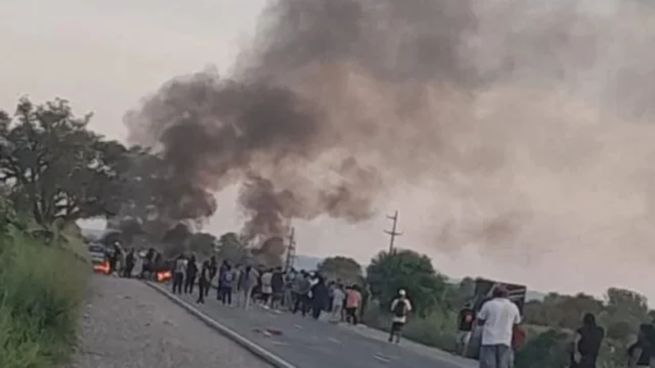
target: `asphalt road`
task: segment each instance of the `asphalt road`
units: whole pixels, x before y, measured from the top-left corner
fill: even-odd
[[[375,368],[380,367],[409,368],[427,367],[434,368],[472,368],[477,366],[474,362],[460,358],[438,350],[407,342],[398,345],[390,344],[385,341],[386,334],[363,327],[342,326],[286,313],[277,313],[258,307],[246,311],[241,308],[221,306],[216,300],[216,294],[214,290],[203,306],[195,303],[196,295],[182,296],[182,300],[192,304],[198,309],[216,321],[266,349],[299,368]],[[170,290],[169,286],[163,285],[164,290]]]
[[[218,333],[155,290],[140,281],[104,276],[93,276],[81,322],[80,341],[71,366],[77,368],[163,368],[208,367],[217,368],[226,367],[263,368],[269,366],[241,347]]]

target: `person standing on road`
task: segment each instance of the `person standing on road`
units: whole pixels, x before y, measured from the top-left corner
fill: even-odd
[[[186,268],[185,260],[183,255],[179,255],[175,261],[173,279],[173,294],[182,294],[182,287],[184,280],[184,275]]]
[[[128,253],[125,258],[125,265],[124,270],[123,277],[130,278],[131,278],[135,263],[135,252],[133,248],[128,252]]]
[[[277,267],[275,271],[272,276],[271,284],[272,288],[272,294],[271,307],[274,309],[278,309],[283,304],[284,292],[284,273],[281,267]]]
[[[388,341],[392,343],[395,337],[396,345],[400,343],[401,336],[402,334],[402,330],[407,321],[408,314],[412,311],[412,307],[411,303],[407,297],[405,289],[400,289],[398,293],[398,297],[394,299],[391,305],[391,311],[393,315],[389,338]]]
[[[218,301],[222,301],[222,281],[224,277],[224,273],[227,272],[227,268],[229,265],[227,260],[224,260],[218,270],[217,289],[217,293],[216,293]]]
[[[348,322],[354,325],[357,325],[359,321],[358,316],[358,312],[362,301],[362,297],[357,285],[353,285],[347,290],[346,297],[346,310],[347,316],[346,318]]]
[[[206,295],[206,291],[210,285],[210,281],[209,277],[210,273],[210,262],[206,260],[202,264],[202,266],[198,280],[199,292],[197,303],[200,304],[204,304],[204,298]]]
[[[184,294],[192,294],[196,280],[196,277],[198,272],[198,268],[196,262],[195,256],[192,255],[188,260],[186,270],[185,277]]]
[[[292,311],[295,304],[294,293],[294,285],[295,279],[297,275],[296,271],[292,268],[285,274],[284,281],[285,284],[284,289],[284,299],[283,304],[286,310]]]
[[[332,291],[332,300],[331,315],[330,322],[337,323],[341,322],[341,319],[344,302],[346,298],[346,295],[343,289],[343,284],[340,283],[335,285]]]
[[[209,262],[208,271],[208,284],[206,288],[205,289],[205,297],[207,297],[211,288],[211,283],[218,271],[218,267],[216,258],[213,254],[210,258]]]
[[[507,290],[504,286],[497,286],[493,292],[493,298],[484,304],[478,316],[478,323],[482,328],[482,338],[480,350],[480,368],[511,368],[513,355],[512,350],[512,337],[514,329],[521,321],[520,311],[516,305],[508,298],[509,294]]]
[[[225,270],[222,274],[220,282],[220,286],[221,298],[223,305],[232,306],[232,298],[234,282],[234,277],[235,275],[230,265],[228,264],[225,269]]]
[[[316,274],[316,284],[312,288],[312,315],[315,320],[319,319],[322,311],[328,308],[329,300],[329,291],[322,276]]]
[[[261,285],[262,301],[265,308],[269,308],[269,303],[271,303],[271,298],[273,291],[272,285],[273,273],[271,269],[268,269],[262,274],[261,279]]]
[[[577,330],[572,357],[571,367],[578,368],[595,368],[600,349],[604,335],[604,329],[596,324],[596,319],[593,313],[586,313],[583,318],[583,326]]]
[[[259,274],[255,268],[251,266],[246,266],[244,272],[242,272],[238,282],[241,295],[241,304],[244,309],[249,309],[251,301],[253,290],[257,283],[259,278]]]
[[[460,356],[465,356],[467,351],[471,336],[475,319],[475,312],[472,307],[471,303],[468,303],[460,310],[458,318],[458,330],[456,347],[456,351]]]
[[[310,304],[309,294],[311,290],[311,284],[308,278],[308,274],[303,270],[300,275],[297,276],[293,287],[297,290],[297,297],[294,308],[293,312],[294,314],[301,310],[303,317],[307,314]]]

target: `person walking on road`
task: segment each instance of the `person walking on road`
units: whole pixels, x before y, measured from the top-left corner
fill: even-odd
[[[507,290],[504,286],[497,286],[493,292],[493,298],[484,304],[478,316],[478,323],[482,328],[482,338],[480,350],[480,368],[511,368],[513,358],[512,347],[512,337],[514,329],[521,321],[520,311],[516,305],[508,298],[509,294]]]
[[[186,269],[186,265],[185,260],[183,255],[179,255],[175,262],[173,274],[173,294],[182,294],[182,288],[184,280],[184,274]]]
[[[343,284],[340,283],[335,285],[332,291],[332,300],[331,315],[330,322],[337,323],[341,322],[341,318],[343,309],[344,302],[346,298],[345,290],[344,292],[343,288]]]
[[[201,271],[198,279],[199,293],[197,301],[198,304],[204,304],[204,299],[206,295],[206,291],[210,285],[210,281],[209,277],[210,273],[210,261],[205,260],[202,265]]]
[[[393,300],[391,306],[391,311],[393,315],[389,338],[388,341],[393,342],[395,337],[396,344],[400,343],[401,336],[402,334],[402,330],[407,321],[408,314],[412,311],[412,307],[411,303],[407,297],[405,289],[400,289],[398,293],[398,297]]]
[[[597,325],[595,315],[591,313],[584,314],[582,327],[577,330],[572,357],[571,368],[595,368],[603,338],[605,333],[603,328]]]
[[[472,333],[474,323],[475,319],[475,312],[472,307],[472,303],[468,303],[460,310],[458,318],[458,330],[456,347],[456,351],[460,356],[465,356]]]
[[[655,327],[650,324],[641,324],[638,332],[637,342],[631,345],[628,350],[629,361],[628,362],[628,368],[647,367],[655,367]]]
[[[195,256],[192,255],[189,259],[187,263],[185,277],[184,294],[193,294],[193,291],[196,280],[196,277],[198,272],[198,268],[196,262]]]
[[[347,290],[346,295],[346,310],[347,316],[346,318],[348,322],[354,325],[357,325],[359,321],[358,316],[358,312],[361,305],[362,300],[362,296],[358,289],[358,285],[353,285]]]

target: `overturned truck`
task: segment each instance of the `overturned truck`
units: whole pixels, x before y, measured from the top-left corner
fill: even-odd
[[[471,302],[476,315],[480,310],[485,302],[491,299],[494,289],[499,286],[504,286],[509,292],[509,297],[518,307],[522,316],[527,292],[527,287],[523,285],[514,284],[479,278],[475,282],[475,291]],[[474,324],[470,340],[467,347],[465,355],[467,357],[476,359],[479,357],[479,353],[481,342],[482,329],[476,324]]]

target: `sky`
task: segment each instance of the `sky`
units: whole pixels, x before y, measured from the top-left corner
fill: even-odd
[[[61,0],[48,2],[32,0],[3,0],[0,4],[0,51],[0,109],[11,110],[21,96],[28,96],[37,103],[57,97],[68,99],[78,115],[93,111],[91,128],[112,139],[125,140],[127,133],[122,116],[172,77],[195,72],[213,65],[221,74],[229,75],[239,51],[254,37],[258,19],[266,0],[189,0],[184,2],[168,0]],[[655,301],[655,288],[643,272],[655,258],[655,253],[647,243],[637,250],[631,248],[621,249],[603,242],[609,236],[596,221],[591,228],[577,228],[546,238],[565,243],[576,237],[584,237],[589,243],[598,238],[602,246],[581,248],[573,251],[561,246],[518,247],[513,244],[488,251],[474,246],[448,250],[435,245],[434,228],[441,219],[434,185],[413,185],[407,183],[404,190],[390,193],[377,203],[378,213],[369,221],[355,224],[324,218],[296,224],[299,253],[324,257],[338,254],[350,256],[365,264],[379,251],[387,249],[389,238],[383,231],[391,225],[385,214],[400,211],[399,230],[404,234],[395,241],[397,246],[429,254],[438,270],[452,277],[482,276],[526,284],[537,290],[571,292],[584,291],[600,296],[609,285],[641,291]],[[535,203],[536,207],[550,201],[567,201],[554,195],[570,190],[585,206],[585,211],[622,211],[629,215],[641,203],[634,193],[621,192],[622,198],[615,197],[616,191],[603,192],[603,186],[589,189],[559,187],[555,192],[544,180],[537,183],[528,171],[526,176],[515,176],[513,180],[529,183],[534,192],[529,194],[545,203]],[[217,233],[240,229],[242,222],[236,203],[237,187],[231,187],[217,194],[219,210],[205,225],[205,230]],[[653,135],[652,129],[641,127],[625,132],[604,133],[624,136],[621,142],[630,141],[645,144]],[[445,203],[442,211],[468,211],[470,206]],[[634,227],[649,235],[649,223],[635,222]],[[643,262],[632,267],[636,251]],[[539,197],[539,184],[544,186],[545,194]],[[541,232],[527,235],[542,238]],[[534,231],[546,232],[543,227]],[[494,96],[487,96],[492,104]],[[623,157],[631,159],[630,152]],[[544,139],[553,137],[545,133]]]

